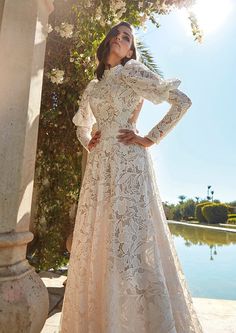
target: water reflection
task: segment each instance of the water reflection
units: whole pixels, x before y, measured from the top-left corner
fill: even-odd
[[[179,224],[169,223],[168,224],[171,232],[174,236],[183,238],[185,240],[185,244],[188,248],[192,245],[210,245],[213,249],[217,244],[218,246],[225,245],[236,244],[236,233],[234,233],[212,229],[196,227],[190,225],[188,226]]]
[[[236,233],[221,231],[215,229],[201,228],[196,226],[170,223],[168,225],[174,240],[178,255],[180,260],[192,294],[195,297],[200,297],[236,300],[236,245]]]

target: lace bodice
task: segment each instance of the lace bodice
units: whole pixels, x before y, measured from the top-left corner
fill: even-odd
[[[110,69],[106,69],[101,80],[94,79],[90,81],[85,90],[80,101],[79,109],[73,118],[73,122],[77,127],[77,136],[83,146],[88,150],[88,144],[91,138],[91,131],[98,129],[114,129],[114,137],[118,128],[126,128],[128,123],[136,124],[140,110],[139,106],[144,98],[156,104],[166,101],[171,104],[170,109],[161,121],[152,128],[146,136],[146,137],[158,144],[164,136],[174,127],[191,105],[191,99],[178,89],[177,89],[180,84],[180,80],[176,79],[163,80],[159,75],[153,72],[138,60],[130,59],[124,66],[120,64]]]

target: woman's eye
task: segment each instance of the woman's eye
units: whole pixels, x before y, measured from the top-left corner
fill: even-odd
[[[128,36],[124,36],[123,38],[129,42],[130,40]]]

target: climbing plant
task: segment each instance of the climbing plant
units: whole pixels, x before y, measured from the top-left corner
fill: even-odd
[[[167,15],[174,9],[184,7],[189,8],[195,1],[187,0],[160,0],[153,1],[105,0],[101,1],[95,0],[61,0],[54,2],[55,8],[49,18],[47,43],[46,50],[43,86],[35,174],[34,195],[36,199],[33,209],[31,230],[35,233],[34,239],[29,245],[27,251],[28,258],[38,271],[52,268],[56,269],[67,261],[66,250],[66,239],[73,229],[77,204],[81,182],[81,164],[82,148],[76,137],[74,125],[71,120],[78,108],[82,92],[89,81],[93,78],[96,65],[96,49],[111,27],[120,21],[127,21],[137,28],[145,28],[145,23],[149,19],[158,29],[159,25],[158,18],[162,15]],[[143,44],[139,42],[140,53],[148,66],[154,70],[158,70],[149,52],[145,50]],[[190,13],[189,17],[194,37],[197,41],[201,41],[201,32],[193,15]]]

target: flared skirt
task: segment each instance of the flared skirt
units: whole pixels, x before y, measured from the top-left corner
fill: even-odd
[[[202,333],[203,331],[195,311],[192,300],[167,222],[159,192],[151,155],[149,149],[135,144],[128,145],[112,140],[103,140],[89,153],[79,198],[68,271],[68,275],[63,304],[59,333]]]

